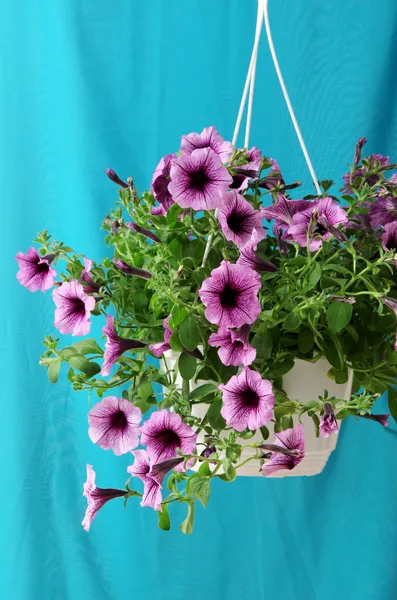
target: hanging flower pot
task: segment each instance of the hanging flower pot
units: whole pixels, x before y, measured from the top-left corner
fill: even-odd
[[[367,418],[386,426],[388,416],[371,412],[378,396],[388,389],[391,414],[397,417],[396,375],[397,288],[396,279],[397,224],[396,217],[397,182],[388,158],[377,154],[360,159],[366,139],[358,140],[353,161],[339,192],[329,180],[318,182],[288,99],[271,41],[265,1],[259,0],[256,36],[243,99],[232,142],[225,141],[213,126],[181,137],[180,149],[162,158],[154,172],[150,190],[139,193],[130,177],[125,181],[110,168],[106,175],[119,187],[117,204],[103,222],[107,244],[115,256],[96,264],[41,231],[36,240],[39,247],[17,254],[19,282],[32,292],[53,289],[54,325],[62,333],[82,338],[68,346],[50,335],[43,340],[46,349],[39,362],[47,368],[49,380],[55,384],[66,365],[72,388],[90,393],[92,405],[88,415],[89,437],[103,449],[132,459],[127,471],[131,477],[125,489],[97,488],[94,469],[88,464],[84,491],[88,504],[83,526],[87,531],[98,510],[113,498],[138,498],[142,506],[157,510],[161,529],[170,529],[169,506],[176,502],[186,504],[186,516],[180,530],[191,534],[196,500],[206,507],[215,481],[233,482],[239,474],[265,478],[320,474],[335,447],[341,422],[348,417]],[[286,183],[277,162],[248,144],[257,52],[263,16],[280,81],[317,193],[302,197],[295,191],[300,182]],[[242,110],[249,91],[249,103],[244,147],[236,145]],[[87,338],[95,317],[103,319],[103,341]]]

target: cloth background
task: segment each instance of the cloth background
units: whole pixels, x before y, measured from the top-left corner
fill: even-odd
[[[274,480],[241,478],[233,484],[215,483],[207,511],[198,508],[194,535],[186,537],[177,529],[184,516],[178,506],[172,512],[173,529],[168,534],[157,529],[156,515],[131,500],[125,512],[119,500],[109,503],[98,515],[89,534],[79,526],[86,506],[82,493],[86,462],[95,465],[99,487],[124,485],[129,457],[118,457],[93,445],[87,437],[87,396],[70,390],[64,370],[57,386],[50,384],[38,363],[43,335],[55,334],[51,294],[30,293],[16,282],[16,251],[26,251],[38,231],[44,229],[94,260],[105,253],[100,222],[116,199],[116,189],[103,173],[111,166],[123,177],[131,175],[140,189],[147,187],[159,157],[178,148],[181,135],[214,124],[225,138],[231,138],[250,55],[257,7],[254,0],[105,0],[11,0],[3,2],[0,24],[1,204],[2,209],[0,298],[1,308],[0,412],[1,596],[15,600],[114,600],[121,597],[148,600],[335,600],[393,600],[397,598],[397,484],[395,427],[386,431],[375,423],[350,421],[343,426],[339,444],[324,473],[318,477]],[[368,150],[397,157],[397,5],[395,0],[332,0],[272,0],[270,10],[275,43],[290,94],[319,178],[337,178],[338,182],[352,158],[356,139],[364,134],[369,139]],[[263,38],[260,49],[251,142],[278,160],[287,181],[303,179],[306,194],[313,189]],[[386,402],[381,398],[378,409],[385,412]]]

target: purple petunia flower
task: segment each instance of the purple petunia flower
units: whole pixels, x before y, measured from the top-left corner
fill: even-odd
[[[131,266],[121,259],[115,259],[114,257],[113,262],[114,266],[119,270],[128,275],[134,276],[138,276],[145,279],[150,279],[153,275],[148,271],[141,268]]]
[[[388,427],[389,423],[388,420],[390,415],[388,414],[369,414],[370,413],[367,414],[357,415],[361,418],[367,419],[375,421],[379,423],[384,427]]]
[[[346,224],[348,220],[347,214],[330,196],[311,203],[311,206],[304,211],[293,215],[292,223],[288,229],[288,232],[292,237],[295,242],[304,247],[309,245],[310,251],[317,251],[322,245],[323,241],[328,239],[333,235],[338,235],[336,228],[339,224]]]
[[[114,454],[119,456],[128,452],[136,448],[139,442],[139,426],[142,416],[141,410],[125,399],[112,396],[108,396],[94,406],[88,413],[88,420],[90,427],[88,433],[91,440],[105,450],[113,450]]]
[[[366,229],[371,229],[370,214],[370,210],[373,205],[371,202],[366,201],[362,201],[356,205],[356,209],[362,209],[351,218],[347,224],[346,223],[346,228],[359,230]],[[362,212],[364,214],[359,214]]]
[[[90,313],[95,309],[95,299],[85,293],[83,286],[77,281],[63,282],[58,288],[53,290],[52,295],[56,306],[54,326],[63,334],[67,334],[72,333],[73,336],[82,336],[88,334],[91,326]]]
[[[397,197],[387,196],[385,197],[378,197],[375,202],[371,207],[369,214],[369,219],[371,226],[375,229],[379,227],[380,225],[384,226],[391,223],[397,221]]]
[[[222,392],[222,397],[223,405],[221,411],[222,416],[225,418],[227,425],[232,427],[238,431],[243,431],[246,429],[255,430],[269,422],[272,418],[274,405],[274,397],[271,383],[267,380],[262,379],[259,373],[245,367],[243,371],[238,375],[233,376],[225,385],[219,385],[218,387]]]
[[[220,206],[222,202],[222,194],[232,182],[232,178],[222,163],[218,155],[210,148],[194,150],[191,155],[183,155],[173,160],[171,167],[171,182],[168,187],[175,201],[183,208],[192,208],[195,210],[211,210]]]
[[[259,239],[263,239],[266,233],[262,225],[262,219],[261,212],[254,209],[252,205],[244,199],[244,197],[233,190],[234,191],[225,192],[223,196],[222,204],[219,209],[218,215],[218,219],[224,234],[227,240],[232,241],[239,247],[243,246],[251,237],[253,230],[257,232]]]
[[[206,307],[205,315],[208,321],[223,328],[236,328],[242,325],[254,323],[261,311],[261,307],[257,295],[261,285],[260,277],[257,272],[238,265],[232,264],[228,261],[223,261],[219,267],[211,271],[211,276],[204,281],[198,292],[201,300]]]
[[[274,272],[278,271],[277,266],[270,262],[256,255],[257,246],[261,239],[258,235],[257,231],[254,229],[250,238],[247,242],[240,250],[240,255],[236,264],[240,266],[249,268],[259,272]]]
[[[321,418],[319,430],[321,436],[327,438],[330,434],[338,432],[338,426],[337,421],[334,414],[334,410],[332,404],[329,402],[324,402],[324,414]]]
[[[54,255],[40,256],[35,248],[31,246],[25,254],[18,252],[15,257],[18,263],[20,269],[17,274],[17,278],[20,284],[27,288],[30,291],[34,292],[39,290],[44,292],[53,286],[55,277],[57,273],[50,265],[55,256]]]
[[[250,178],[245,172],[233,172],[232,177],[232,182],[229,186],[230,190],[234,190],[238,192],[241,192],[247,189],[249,184]]]
[[[91,272],[93,261],[88,259],[84,256],[84,268],[81,274],[79,281],[83,287],[85,292],[88,294],[98,294],[100,290],[100,285],[94,282],[92,277]]]
[[[263,444],[261,447],[272,452],[270,460],[262,466],[262,472],[266,477],[280,470],[291,470],[297,466],[303,459],[305,455],[304,428],[302,424],[298,424],[295,428],[286,430],[275,434],[274,444]]]
[[[122,180],[121,179],[113,169],[109,168],[106,170],[106,174],[109,178],[109,179],[123,188],[128,188],[128,184]]]
[[[127,470],[131,475],[140,478],[144,485],[144,492],[142,497],[141,506],[146,507],[146,506],[154,508],[156,510],[161,510],[162,496],[161,488],[163,479],[169,471],[179,465],[184,460],[183,457],[171,459],[155,465],[151,466],[146,450],[137,450],[132,452],[135,459],[133,465],[128,467]]]
[[[168,188],[170,181],[170,172],[172,160],[176,156],[173,154],[168,154],[162,158],[157,166],[153,175],[151,185],[153,194],[160,206],[163,212],[162,214],[165,214],[174,202],[173,198]]]
[[[278,193],[278,202],[269,207],[261,209],[262,216],[270,221],[275,220],[273,231],[278,232],[285,232],[292,223],[294,215],[302,212],[310,207],[311,203],[305,200],[287,200],[284,195]]]
[[[169,342],[172,334],[172,331],[169,326],[169,320],[171,316],[170,314],[166,319],[163,320],[164,336],[164,341],[156,344],[149,345],[149,349],[156,357],[160,357],[167,351],[171,349]]]
[[[256,359],[256,349],[249,344],[248,337],[250,326],[244,325],[239,329],[234,331],[229,329],[224,329],[220,328],[217,333],[212,333],[208,341],[209,345],[215,347],[219,347],[218,354],[221,361],[224,365],[231,366],[248,366]]]
[[[160,206],[156,206],[152,207],[151,212],[152,215],[154,216],[161,215],[159,216],[164,216],[168,213],[167,212],[164,208],[163,205],[158,205]]]
[[[96,488],[95,481],[96,474],[91,465],[87,465],[87,479],[84,485],[84,490],[83,495],[87,498],[88,504],[82,524],[85,531],[89,531],[92,522],[97,513],[105,503],[115,498],[126,496],[127,491],[118,489],[110,489]]]
[[[394,313],[396,318],[397,318],[397,299],[389,297],[385,296],[387,297],[381,297],[381,299],[386,306],[391,309]],[[397,332],[394,345],[394,348],[397,352]]]
[[[391,176],[391,177],[387,179],[385,183],[388,185],[393,187],[397,186],[397,173],[396,173]]]
[[[150,462],[154,464],[173,458],[177,457],[177,451],[178,447],[184,455],[193,453],[196,447],[197,435],[188,425],[183,422],[180,415],[164,410],[153,413],[147,421],[141,426],[141,444],[147,446],[147,451]],[[175,470],[184,471],[183,465],[178,465]]]
[[[102,330],[107,337],[105,345],[104,359],[100,375],[105,376],[109,375],[110,370],[113,365],[123,353],[140,348],[144,348],[146,344],[140,341],[121,337],[116,333],[114,325],[114,316],[106,316],[106,325]]]
[[[233,151],[233,147],[231,143],[224,140],[213,126],[204,129],[201,134],[195,133],[191,133],[182,137],[181,142],[181,149],[182,155],[190,155],[197,149],[204,149],[209,148],[215,152],[220,158],[223,163],[226,163],[229,159]]]
[[[381,237],[382,241],[382,246],[385,251],[389,251],[394,250],[397,254],[397,220],[396,222],[385,225],[383,233]],[[397,265],[397,259],[396,262]]]

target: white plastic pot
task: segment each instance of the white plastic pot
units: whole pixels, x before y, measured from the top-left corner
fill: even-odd
[[[352,380],[352,373],[350,373],[348,381],[344,384],[337,384],[326,376],[331,366],[325,358],[313,363],[297,359],[292,370],[283,376],[283,389],[290,398],[305,403],[316,399],[324,394],[324,390],[328,390],[329,396],[334,396],[348,400],[351,394]],[[309,476],[318,474],[322,472],[331,453],[335,449],[339,434],[331,434],[328,438],[316,437],[312,419],[305,414],[301,417],[304,428],[305,444],[305,457],[301,463],[291,471],[285,470],[276,472],[271,477]],[[244,476],[263,476],[258,465],[258,461],[252,460],[238,469],[237,474]],[[169,350],[164,354],[169,368],[173,368],[179,355]],[[194,405],[192,412],[195,416],[203,418],[207,411],[207,404]],[[264,441],[259,431],[248,443],[241,439],[241,444]],[[241,462],[256,452],[251,448],[247,448],[242,453]],[[190,389],[192,390],[207,382],[199,381],[195,383],[190,381]],[[266,425],[270,431],[269,444],[273,441],[272,422]],[[179,374],[176,382],[181,386],[182,382]],[[203,441],[204,435],[200,432],[198,441]]]

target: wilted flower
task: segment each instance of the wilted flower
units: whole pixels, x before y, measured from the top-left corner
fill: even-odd
[[[106,175],[110,178],[109,179],[123,188],[128,188],[128,184],[122,180],[120,178],[114,170],[110,168],[109,167],[106,171]]]
[[[263,444],[261,447],[266,450],[270,450],[272,453],[270,460],[262,466],[262,472],[266,477],[280,470],[291,470],[297,466],[305,456],[304,428],[302,424],[298,424],[295,428],[288,429],[279,433],[275,433],[274,444]]]
[[[354,158],[354,164],[357,165],[360,163],[361,157],[361,151],[363,147],[367,142],[367,140],[365,137],[361,137],[357,142],[356,147]]]
[[[100,285],[94,282],[92,277],[91,272],[93,261],[88,259],[84,256],[84,268],[80,276],[79,282],[83,285],[84,291],[88,294],[98,294],[100,290]]]
[[[285,183],[281,173],[280,168],[276,160],[272,159],[269,159],[272,165],[271,169],[266,177],[262,178],[258,183],[259,187],[267,189],[271,191],[275,188],[280,187],[284,187]]]
[[[231,143],[224,140],[213,126],[206,128],[204,128],[201,134],[195,133],[191,133],[182,137],[181,142],[181,149],[182,155],[191,155],[195,149],[211,148],[220,158],[223,163],[226,163],[229,159],[233,151],[233,147]]]
[[[162,243],[159,237],[153,232],[136,224],[135,222],[128,222],[127,225],[130,229],[145,236],[150,239],[154,242],[158,243]]]
[[[371,226],[375,229],[381,225],[384,226],[392,223],[397,221],[397,197],[387,196],[385,197],[378,197],[375,202],[371,207],[369,214],[369,219]]]
[[[195,150],[189,155],[183,155],[173,160],[171,167],[171,182],[169,185],[169,190],[174,200],[183,208],[192,208],[195,210],[212,210],[221,205],[222,201],[222,195],[232,181],[232,179],[227,170],[222,164],[220,157],[209,148]]]
[[[138,276],[145,279],[150,279],[153,275],[148,271],[141,268],[131,266],[121,259],[115,259],[114,257],[113,262],[114,266],[119,270],[128,275],[134,276]]]
[[[218,213],[218,219],[226,239],[235,243],[241,248],[249,240],[254,229],[260,239],[264,239],[266,233],[262,225],[262,217],[260,211],[255,210],[251,204],[235,191],[228,191],[223,196],[223,200]]]
[[[369,414],[362,414],[358,415],[359,417],[375,421],[381,424],[382,426],[387,427],[389,424],[388,420],[390,415],[388,414],[371,414],[367,413]]]
[[[197,435],[188,425],[183,422],[180,415],[165,410],[161,410],[152,414],[148,420],[141,426],[141,444],[147,446],[147,452],[150,462],[154,464],[173,458],[177,457],[177,449],[180,449],[183,454],[189,454],[193,453],[196,447]],[[183,465],[179,464],[175,469],[179,471],[183,471]]]
[[[35,248],[31,247],[25,254],[19,251],[15,257],[20,268],[17,274],[17,278],[19,282],[30,291],[34,292],[39,290],[44,292],[53,286],[55,277],[57,273],[50,265],[54,258],[54,255],[40,256]]]
[[[334,410],[332,404],[329,402],[324,402],[324,413],[321,418],[320,425],[320,435],[325,438],[329,436],[329,435],[338,431],[338,426],[337,421],[334,414]]]
[[[169,320],[171,316],[170,314],[163,322],[164,332],[164,341],[159,343],[149,345],[149,349],[156,357],[160,357],[167,351],[171,349],[169,342],[172,334],[172,331],[169,326]]]
[[[95,481],[96,474],[91,465],[87,465],[87,479],[84,485],[84,490],[83,495],[87,498],[88,504],[83,522],[82,524],[85,531],[89,531],[92,522],[96,514],[105,503],[112,499],[126,496],[127,491],[118,489],[110,489],[96,488]]]
[[[126,453],[137,447],[139,442],[139,426],[142,416],[141,410],[125,399],[112,396],[108,396],[94,406],[88,413],[88,420],[90,427],[88,433],[91,440],[96,444],[106,450],[112,449],[114,454],[118,456]]]
[[[257,295],[261,285],[260,276],[256,271],[233,264],[227,261],[223,261],[219,267],[211,271],[211,276],[204,281],[198,292],[201,300],[206,307],[205,315],[208,321],[224,328],[235,328],[245,324],[255,323],[261,309]]]
[[[323,241],[328,239],[333,235],[337,235],[336,227],[340,224],[346,224],[348,221],[347,213],[331,198],[327,197],[311,203],[311,206],[304,211],[295,214],[292,220],[292,223],[288,229],[288,233],[292,236],[293,240],[302,246],[309,246],[310,251],[317,251],[322,245]]]
[[[270,262],[260,257],[258,257],[256,253],[257,247],[261,239],[256,230],[254,229],[250,238],[242,248],[240,248],[240,255],[236,264],[240,266],[249,268],[259,272],[274,272],[278,271],[277,266]]]
[[[106,316],[106,325],[102,330],[107,337],[105,345],[104,359],[100,375],[105,376],[109,375],[110,370],[113,365],[123,353],[131,350],[135,350],[140,348],[144,348],[146,344],[140,341],[121,337],[116,333],[114,325],[114,317],[110,316]]]
[[[240,329],[234,330],[220,328],[217,333],[212,333],[208,341],[209,345],[215,347],[219,347],[218,354],[221,361],[224,365],[231,366],[248,366],[256,359],[256,349],[249,344],[248,336],[250,328],[248,325],[243,325]]]
[[[161,159],[154,172],[151,185],[154,197],[160,205],[161,214],[166,214],[169,208],[174,202],[171,194],[168,188],[170,181],[170,172],[172,160],[175,156],[175,154],[168,154]],[[153,211],[153,209],[151,214],[155,214]]]
[[[85,293],[83,286],[77,281],[63,282],[58,288],[53,290],[52,294],[56,308],[54,325],[61,333],[66,334],[72,333],[73,336],[81,336],[85,335],[89,332],[91,325],[90,313],[95,309],[95,299]]]
[[[272,418],[274,405],[274,396],[271,383],[267,380],[262,379],[259,373],[245,367],[243,371],[238,375],[232,377],[227,384],[218,386],[222,393],[223,406],[221,410],[221,415],[225,418],[227,425],[232,427],[238,431],[243,431],[246,429],[255,430],[269,422]]]

